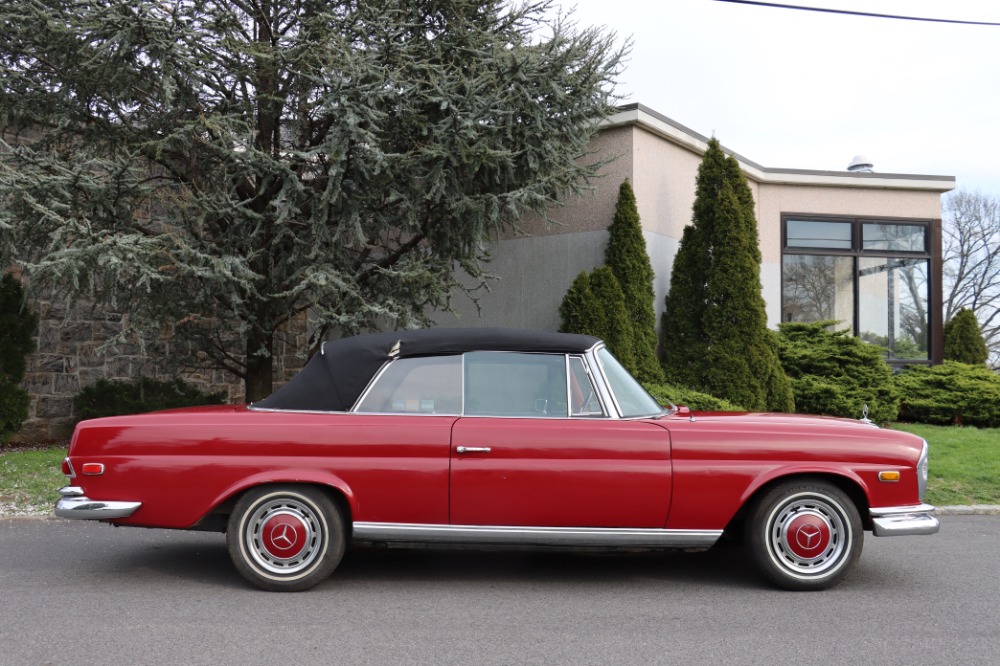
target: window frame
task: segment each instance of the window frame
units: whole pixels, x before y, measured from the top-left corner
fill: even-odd
[[[852,320],[850,324],[852,335],[859,336],[860,318],[860,267],[862,258],[913,259],[923,259],[927,261],[928,359],[908,359],[886,358],[886,362],[895,368],[900,368],[910,365],[938,364],[942,362],[943,341],[941,227],[941,219],[792,213],[781,213],[780,308],[781,318],[784,322],[785,302],[785,257],[791,255],[848,257],[852,259]],[[851,249],[788,245],[788,222],[838,222],[851,224]],[[924,227],[924,247],[922,251],[870,249],[864,249],[864,228],[866,224]]]
[[[368,416],[377,415],[427,417],[436,416],[451,416],[463,418],[492,418],[576,420],[614,419],[620,416],[611,406],[603,382],[594,375],[603,371],[590,353],[539,352],[488,350],[471,350],[457,354],[443,354],[424,357],[396,357],[388,359],[373,375],[368,384],[348,413]],[[487,352],[492,353],[557,357],[562,356],[565,378],[565,388],[567,404],[567,416],[542,414],[528,415],[468,414],[466,378],[467,353]],[[451,356],[460,357],[460,388],[461,410],[457,412],[360,411],[361,407],[391,366],[395,363],[420,358],[439,358]],[[572,358],[580,360],[596,397],[602,410],[601,414],[574,414],[572,409],[571,364]]]

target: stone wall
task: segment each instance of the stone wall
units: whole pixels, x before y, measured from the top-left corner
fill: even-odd
[[[22,385],[31,395],[28,420],[14,437],[14,441],[33,442],[68,439],[74,421],[73,400],[82,388],[92,385],[100,379],[129,380],[144,377],[165,380],[179,376],[206,392],[224,392],[231,403],[243,403],[244,392],[242,380],[230,373],[219,369],[196,369],[180,367],[173,359],[193,356],[190,345],[173,337],[168,330],[144,344],[122,344],[114,348],[102,349],[106,342],[122,332],[124,315],[92,307],[79,305],[67,306],[47,299],[32,304],[40,319],[37,337],[37,350],[27,358],[27,371]],[[275,342],[275,388],[294,376],[305,362],[297,354],[307,346],[307,320],[303,314]]]

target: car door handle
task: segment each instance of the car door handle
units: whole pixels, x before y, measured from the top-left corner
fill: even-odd
[[[490,453],[492,448],[488,447],[475,447],[457,446],[456,450],[458,454],[471,453]]]

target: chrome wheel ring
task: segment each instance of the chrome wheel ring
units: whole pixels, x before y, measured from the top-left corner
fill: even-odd
[[[850,550],[854,536],[843,509],[838,503],[825,496],[811,492],[804,492],[786,498],[771,511],[765,522],[767,554],[774,563],[793,577],[805,579],[822,576],[837,568],[845,559]]]
[[[243,546],[253,564],[262,571],[286,577],[295,576],[308,570],[323,553],[325,538],[325,522],[318,508],[298,497],[284,494],[277,496],[272,496],[261,501],[245,519],[243,533]]]

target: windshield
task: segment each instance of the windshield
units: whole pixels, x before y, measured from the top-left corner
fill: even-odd
[[[598,350],[597,355],[608,383],[614,395],[623,417],[659,416],[664,412],[654,398],[641,386],[606,348],[602,347]]]

